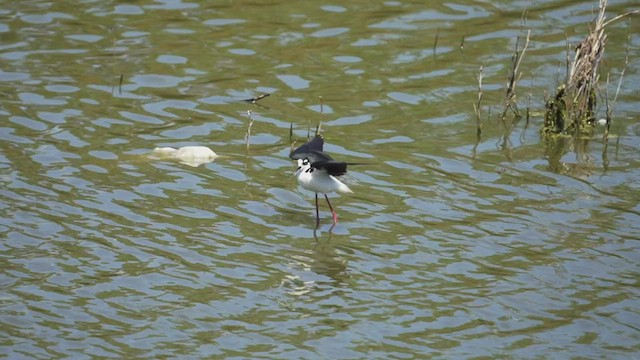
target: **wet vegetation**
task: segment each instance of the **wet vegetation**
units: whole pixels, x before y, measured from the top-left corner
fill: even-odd
[[[607,38],[606,29],[608,25],[629,15],[638,14],[637,10],[617,16],[610,20],[606,19],[607,0],[599,0],[598,11],[594,20],[591,25],[589,34],[571,50],[571,45],[567,42],[566,80],[553,91],[551,96],[545,96],[544,121],[540,130],[544,142],[553,142],[555,137],[560,136],[592,137],[595,125],[605,125],[604,141],[606,141],[611,123],[613,107],[621,86],[625,69],[628,62],[629,45],[627,41],[627,56],[624,62],[624,67],[619,77],[618,88],[612,100],[609,96],[609,75],[607,73],[604,94],[601,90],[602,82],[599,66],[603,58]],[[513,114],[513,123],[517,123],[522,117],[518,107],[518,98],[516,94],[516,87],[522,75],[520,68],[529,44],[531,31],[527,30],[524,44],[520,45],[523,41],[522,34],[518,35],[511,63],[504,103],[504,108],[501,118],[504,122],[509,114]],[[481,133],[482,129],[480,110],[482,98],[482,67],[478,75],[479,90],[477,102],[473,104],[476,115],[478,137]],[[606,118],[596,120],[598,101],[599,97],[604,101],[606,109]],[[526,10],[522,18],[523,29],[526,22]],[[528,104],[526,116],[528,121],[531,110]],[[572,50],[573,58],[569,55]]]
[[[574,134],[578,136],[592,136],[593,128],[596,123],[597,101],[597,92],[600,78],[599,66],[603,56],[607,38],[605,31],[608,24],[629,14],[624,14],[606,22],[605,16],[607,0],[600,0],[599,5],[599,10],[589,35],[575,47],[573,60],[569,63],[569,55],[567,62],[567,77],[566,82],[558,87],[553,97],[546,102],[545,117],[542,132],[546,137],[556,134]],[[611,109],[607,106],[606,123],[608,129],[611,122]],[[605,93],[605,102],[609,104],[608,93]],[[624,70],[619,80],[622,81]]]
[[[619,77],[616,91],[612,99],[609,94],[610,74],[606,74],[606,81],[604,86],[599,66],[603,59],[607,37],[607,26],[629,15],[638,14],[638,9],[606,20],[607,0],[599,0],[596,17],[589,26],[590,31],[584,39],[573,47],[567,39],[566,75],[564,81],[555,88],[551,93],[544,96],[544,108],[542,112],[533,110],[536,114],[541,113],[544,120],[540,129],[541,139],[546,149],[547,155],[554,172],[566,172],[559,160],[569,147],[579,154],[587,148],[588,141],[594,136],[595,126],[605,126],[603,140],[605,144],[603,159],[605,166],[608,162],[606,158],[606,144],[608,140],[614,106],[624,78],[624,74],[629,61],[630,34],[627,39],[627,54]],[[527,11],[525,10],[522,16],[520,33],[516,39],[514,52],[512,56],[501,118],[500,119],[506,134],[510,133],[523,117],[518,106],[520,99],[517,95],[516,88],[522,77],[521,66],[530,42],[531,30],[525,30]],[[480,141],[482,130],[482,117],[481,113],[483,94],[482,88],[483,70],[481,66],[477,76],[478,84],[478,99],[473,104],[477,129],[478,142]],[[597,119],[599,100],[605,104],[605,118]],[[531,93],[528,97],[525,118],[527,127],[532,111],[530,107]],[[502,149],[505,149],[507,135]]]

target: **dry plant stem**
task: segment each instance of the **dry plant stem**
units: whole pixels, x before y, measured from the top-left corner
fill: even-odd
[[[526,122],[527,126],[530,119],[530,113],[531,99],[532,95],[530,91],[527,95],[527,100],[526,117]],[[526,125],[525,126],[526,128]]]
[[[612,113],[620,91],[621,86],[629,60],[629,56],[631,37],[631,33],[629,30],[627,38],[626,52],[625,61],[621,72],[616,91],[611,105],[610,107],[609,100],[609,95],[608,91],[609,87],[609,73],[607,76],[606,97],[605,95],[606,109],[606,124],[605,131],[603,137],[603,141],[607,141],[611,123],[612,119]],[[619,19],[622,16],[619,16],[613,19]],[[606,23],[607,25],[610,21]]]
[[[115,63],[116,35],[116,24],[115,24],[111,27],[112,37],[112,56],[112,85],[111,94],[113,95],[115,88],[115,81],[116,77],[115,72]]]
[[[437,51],[437,47],[439,36],[440,30],[438,27],[436,34],[433,47],[433,55],[435,59]]]
[[[248,110],[247,113],[247,114],[249,118],[249,122],[246,134],[246,145],[248,151],[249,149],[250,143],[251,129],[254,121],[252,117],[252,110]]]
[[[310,138],[311,119],[309,116],[308,118],[307,139],[308,141]]]
[[[320,113],[321,117],[316,129],[316,135],[320,135],[322,130],[322,121],[324,113],[323,110],[323,97],[321,96],[319,96],[320,106]]]
[[[255,104],[260,100],[271,95],[270,93],[264,93],[266,94],[262,94],[256,97],[251,97],[253,98],[243,100],[243,101],[253,103],[251,104]]]
[[[614,18],[607,21],[603,24],[603,27],[605,27],[611,23],[629,15],[636,14],[640,14],[640,10],[633,10],[635,11],[630,11],[630,12],[619,15]]]
[[[521,64],[529,44],[531,30],[528,30],[524,46],[520,52],[519,49],[520,35],[518,35],[516,42],[516,47],[515,52],[512,58],[512,65],[511,72],[509,77],[508,86],[505,99],[505,103],[506,105],[505,110],[503,113],[503,118],[505,117],[507,109],[511,109],[517,117],[519,116],[519,112],[516,105],[516,88],[517,82],[521,76],[520,69]]]
[[[570,60],[571,46],[568,38],[565,32],[566,52],[566,63],[565,84],[568,84],[569,80],[570,68],[571,61]]]
[[[522,60],[523,59],[529,44],[531,30],[528,30],[526,39],[525,44],[519,57],[518,58],[517,63],[515,68],[517,72],[518,69],[519,70]],[[515,89],[515,83],[514,85],[514,91]]]
[[[615,106],[619,93],[624,75],[629,62],[629,53],[630,49],[631,35],[630,31],[629,31],[627,39],[625,62],[623,66],[618,84],[615,95],[614,96],[612,107]]]
[[[292,122],[290,123],[289,140],[290,144],[294,143],[293,142],[293,124]]]
[[[571,65],[567,84],[567,88],[572,96],[571,102],[573,113],[573,125],[577,133],[579,128],[588,120],[592,119],[595,108],[595,95],[593,90],[598,81],[598,68],[605,46],[607,39],[604,29],[607,0],[599,0],[599,10],[595,20],[595,27],[586,38],[577,45],[573,61]]]
[[[605,22],[607,0],[599,0],[598,7],[598,12],[593,22],[588,35],[575,47],[575,53],[571,59],[570,46],[567,38],[567,75],[565,83],[557,87],[555,96],[547,102],[547,109],[545,113],[545,123],[543,131],[547,133],[555,133],[562,132],[566,134],[571,133],[577,137],[585,131],[588,135],[592,130],[592,126],[595,116],[597,99],[596,94],[599,78],[598,68],[603,55],[607,39],[604,27],[612,21]],[[609,102],[606,98],[608,112],[610,110]],[[612,22],[623,17],[617,16]],[[565,127],[567,120],[569,124]]]
[[[113,54],[112,59],[112,87],[111,91],[112,95],[113,95],[115,88],[115,54]],[[115,52],[116,41],[116,37],[115,33],[116,29],[116,25],[114,24],[111,29],[112,33],[112,52]]]
[[[605,98],[606,116],[606,120],[607,122],[603,136],[603,142],[606,144],[608,141],[609,126],[611,121],[611,110],[612,112],[609,102],[609,88],[610,78],[609,74],[607,74],[607,78],[605,90]]]
[[[480,138],[482,130],[481,113],[480,115],[481,103],[483,94],[482,90],[483,70],[483,66],[480,66],[479,72],[477,76],[478,82],[478,96],[477,103],[474,103],[474,109],[476,114],[477,130],[477,137]]]

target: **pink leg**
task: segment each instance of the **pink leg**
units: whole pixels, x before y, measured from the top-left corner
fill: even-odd
[[[320,223],[319,212],[318,195],[316,192],[315,196],[316,214],[316,229],[319,227]]]
[[[337,213],[336,213],[332,207],[331,203],[330,203],[329,199],[325,193],[325,197],[327,201],[329,207],[332,213],[333,217],[333,224],[335,225],[338,221]]]

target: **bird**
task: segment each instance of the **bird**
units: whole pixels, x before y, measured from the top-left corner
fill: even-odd
[[[323,151],[324,140],[321,135],[317,135],[312,139],[291,152],[290,159],[297,160],[298,166],[294,174],[298,182],[302,187],[315,193],[316,219],[316,228],[319,227],[320,221],[318,199],[318,194],[323,194],[332,213],[333,219],[333,225],[337,224],[338,220],[337,214],[330,202],[327,194],[332,192],[349,193],[354,192],[346,185],[336,178],[347,173],[347,166],[357,164],[336,161],[329,155]]]

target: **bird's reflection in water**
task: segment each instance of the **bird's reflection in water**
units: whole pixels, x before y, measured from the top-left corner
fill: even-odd
[[[350,276],[347,265],[348,257],[350,250],[346,248],[334,246],[333,241],[339,240],[339,235],[332,234],[333,226],[331,226],[328,232],[319,232],[317,228],[312,232],[316,242],[308,242],[308,247],[297,254],[292,254],[291,261],[292,265],[301,270],[287,276],[283,283],[288,289],[289,294],[297,296],[325,297],[334,295],[342,292],[344,288],[350,287]]]
[[[330,227],[328,232],[323,234],[318,232],[317,228],[313,232],[316,242],[312,248],[308,251],[309,261],[309,269],[317,274],[329,277],[335,281],[334,286],[342,286],[346,285],[349,274],[347,270],[347,260],[343,255],[336,251],[336,248],[331,241],[334,236],[333,231],[335,224]]]

